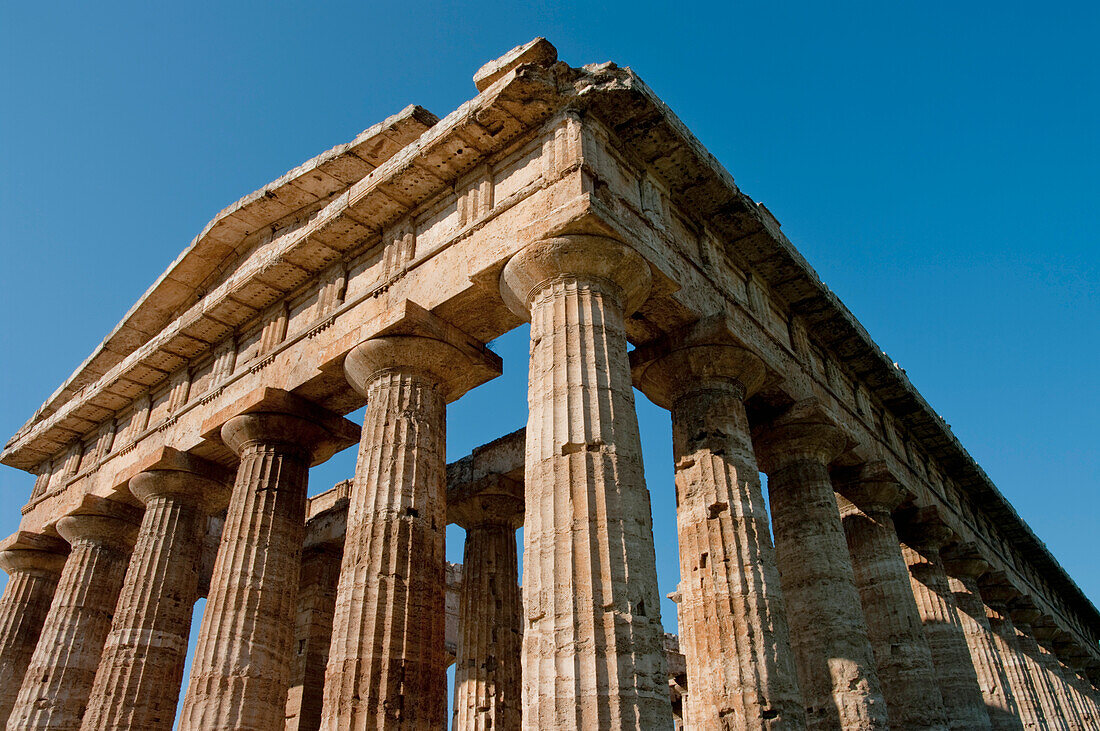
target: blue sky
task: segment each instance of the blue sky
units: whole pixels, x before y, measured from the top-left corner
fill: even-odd
[[[1095,48],[1100,12],[1096,4],[798,3],[476,3],[194,3],[163,4],[5,3],[0,16],[0,295],[0,432],[9,437],[86,356],[192,237],[220,208],[412,102],[443,115],[475,93],[470,76],[484,62],[537,35],[547,36],[571,65],[610,60],[634,67],[730,171],[744,191],[767,204],[797,247],[916,385],[1093,601],[1100,601],[1100,568],[1094,560],[1097,517],[1100,296],[1099,138],[1100,93]],[[526,347],[523,331],[500,340],[506,374],[451,406],[450,458],[524,424]],[[639,396],[648,479],[653,492],[662,592],[673,590],[677,578],[668,416]],[[0,466],[0,536],[14,531],[33,478]],[[354,457],[349,451],[311,474],[315,492],[350,474]],[[451,534],[448,555],[461,558],[461,531]]]

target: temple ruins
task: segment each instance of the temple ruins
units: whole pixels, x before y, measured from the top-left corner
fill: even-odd
[[[305,163],[220,212],[4,448],[0,462],[37,475],[18,530],[0,544],[0,564],[10,577],[0,603],[0,728],[133,731],[185,731],[396,729],[1100,729],[1100,614],[931,408],[796,250],[766,207],[752,200],[635,73],[611,63],[570,68],[542,38],[487,64],[473,77],[478,94],[442,119],[413,105]],[[528,424],[450,465],[446,462],[447,405],[503,372],[487,342],[530,321]],[[658,587],[650,500],[643,469],[634,388],[672,414],[680,585]],[[357,445],[355,477],[309,498],[308,469]],[[450,522],[466,530],[462,567],[445,562],[444,532]],[[659,611],[665,592],[678,602],[678,636],[666,635]],[[190,616],[199,597],[207,602],[193,641]],[[448,713],[447,668],[454,663],[453,714]],[[189,678],[182,674],[189,641],[196,647]],[[521,587],[515,531],[523,526]],[[362,425],[344,417],[366,405]]]

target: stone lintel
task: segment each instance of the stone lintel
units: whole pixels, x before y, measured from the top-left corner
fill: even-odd
[[[475,86],[480,93],[484,91],[510,71],[518,66],[528,64],[534,64],[545,67],[553,65],[557,60],[557,50],[549,41],[541,37],[537,37],[529,42],[512,49],[500,57],[486,63],[474,74],[473,79]]]
[[[448,465],[447,469],[448,495],[461,489],[463,485],[474,483],[490,475],[502,475],[520,483],[524,481],[524,469],[526,434],[525,427],[476,448],[468,455]]]
[[[290,392],[275,388],[261,387],[251,392],[234,402],[209,416],[203,423],[201,430],[203,438],[218,443],[224,443],[221,434],[221,427],[233,417],[256,413],[276,413],[293,415],[313,422],[327,433],[328,437],[314,449],[311,466],[324,462],[337,452],[358,443],[360,436],[360,427],[349,420]]]
[[[386,311],[377,323],[375,332],[364,339],[363,342],[384,337],[419,337],[439,341],[451,346],[467,359],[463,367],[453,367],[448,369],[449,376],[444,386],[449,396],[448,400],[453,400],[470,390],[500,375],[503,367],[501,358],[482,343],[427,309],[409,299],[405,300]]]

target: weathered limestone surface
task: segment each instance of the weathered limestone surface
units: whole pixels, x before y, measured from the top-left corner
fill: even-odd
[[[907,496],[882,463],[873,463],[844,474],[838,484],[843,495],[838,501],[863,609],[891,724],[895,728],[947,729],[947,719],[935,673],[931,654],[910,584],[908,569],[901,552],[892,513]]]
[[[778,563],[802,697],[806,708],[809,729],[887,728],[887,711],[879,683],[842,523],[827,466],[843,447],[843,437],[813,403],[798,403],[776,421],[754,433],[754,443],[763,468],[767,475]]]
[[[492,485],[458,505],[450,505],[447,512],[466,532],[459,614],[459,627],[455,679],[453,728],[457,730],[476,729],[516,730],[521,726],[521,696],[522,602],[518,579],[518,562],[515,530],[521,524],[524,505],[522,485],[503,477],[490,480]]]
[[[175,470],[154,470],[136,475],[130,482],[131,493],[146,505],[143,519],[88,704],[82,727],[90,731],[104,729],[169,729],[173,727],[190,632],[193,607],[198,595],[199,566],[207,516],[223,508],[229,496],[225,483],[194,472]]]
[[[1035,610],[1030,607],[1026,609],[1012,609],[1017,635],[1017,641],[1026,662],[1031,679],[1042,707],[1048,729],[1070,730],[1066,712],[1062,707],[1054,687],[1054,680],[1044,665],[1039,647],[1034,635],[1034,630],[1028,622],[1036,616]]]
[[[70,543],[71,551],[61,575],[35,651],[31,659],[7,727],[11,730],[50,729],[73,731],[79,729],[111,622],[138,528],[137,511],[125,505],[103,501],[94,506],[100,513],[64,517],[57,525],[58,532]]]
[[[641,369],[638,387],[660,406],[671,407],[681,573],[679,605],[680,646],[684,654],[690,686],[686,714],[694,727],[720,729],[804,729],[806,720],[796,680],[777,566],[743,399],[762,385],[764,365],[746,350],[729,344],[692,344],[677,348]]]
[[[949,575],[948,582],[956,603],[958,615],[990,720],[993,729],[1017,730],[1022,728],[1019,710],[1007,676],[1007,672],[987,618],[986,609],[980,594],[978,578],[990,568],[980,557],[975,546],[971,544],[957,544],[950,547],[944,562]]]
[[[1018,635],[1004,600],[994,593],[995,586],[983,590],[988,620],[1004,665],[1009,684],[1016,702],[1020,720],[1025,729],[1046,728],[1046,718],[1043,706],[1029,666],[1020,646]]]
[[[446,403],[461,396],[472,385],[500,372],[499,357],[466,343],[404,333],[372,338],[348,354],[345,368],[350,383],[368,399],[355,477],[350,497],[348,522],[325,686],[322,725],[323,729],[372,728],[440,729],[446,719],[444,542],[447,519],[445,429]],[[429,319],[419,313],[400,322],[418,334],[430,328],[414,320]]]
[[[329,652],[342,554],[339,546],[324,544],[306,549],[303,554],[299,589],[295,641],[296,656],[287,699],[285,731],[316,731],[320,726],[325,673]]]
[[[903,555],[909,568],[912,589],[928,640],[950,729],[990,729],[991,724],[970,652],[939,549],[950,540],[952,534],[939,520],[935,513],[917,514],[903,534]]]
[[[234,730],[270,731],[283,726],[291,666],[293,632],[304,533],[308,469],[316,453],[334,440],[344,444],[355,431],[349,423],[301,408],[296,411],[259,411],[232,417],[221,427],[221,436],[240,459],[193,662],[190,683],[180,719],[180,728],[193,731]],[[263,403],[257,408],[276,408]]]
[[[25,673],[35,649],[66,559],[68,548],[63,541],[52,541],[43,536],[33,536],[38,548],[22,547],[0,551],[0,567],[10,576],[0,601],[0,728],[4,728],[15,702]]]
[[[534,729],[672,729],[662,637],[649,494],[645,484],[623,318],[638,307],[650,291],[650,268],[635,251],[615,241],[589,236],[572,236],[544,241],[515,255],[507,264],[500,280],[503,297],[517,315],[531,318],[524,540],[523,728]]]
[[[47,613],[49,579],[31,582],[17,570],[0,605],[0,713],[8,713],[21,682],[29,696],[11,714],[14,726],[77,727],[87,700],[86,727],[164,726],[178,695],[175,676],[189,595],[210,595],[181,725],[186,729],[311,729],[322,723],[321,663],[328,665],[333,725],[441,726],[442,672],[458,634],[458,590],[447,594],[444,651],[438,652],[443,403],[493,375],[484,344],[531,319],[530,428],[526,435],[527,557],[520,725],[530,728],[669,728],[674,706],[687,726],[798,726],[863,728],[938,724],[910,613],[919,595],[937,640],[948,686],[972,671],[972,693],[956,689],[940,701],[973,703],[953,724],[1011,728],[1012,701],[1025,728],[1086,727],[1100,686],[1100,614],[904,375],[803,259],[768,209],[739,190],[732,177],[633,71],[610,62],[570,68],[546,39],[536,39],[485,65],[474,78],[479,94],[443,119],[412,105],[219,212],[84,362],[2,449],[0,462],[36,475],[17,535],[47,537],[112,500],[137,505],[126,486],[168,451],[238,471],[228,512],[207,517],[195,590],[190,565],[191,502],[150,498],[141,539],[109,634],[126,556],[108,540],[73,551]],[[757,358],[762,384],[715,357],[678,375],[695,385],[674,405],[684,582],[685,649],[694,654],[666,678],[651,523],[626,354],[683,346],[715,320],[723,324],[722,344]],[[946,527],[991,566],[978,586],[1005,594],[981,597],[958,575],[931,593],[903,597],[888,510],[857,499],[849,552],[829,478],[880,459],[908,495],[897,520],[917,509],[938,510]],[[510,616],[511,589],[493,578],[510,570],[504,531],[471,529],[471,582],[502,605],[467,607],[463,725],[513,725],[514,654],[484,633]],[[303,544],[306,468],[359,440],[358,430],[339,419],[372,401],[351,518],[329,515]],[[397,337],[446,343],[474,357],[454,384],[432,376],[438,357],[414,352],[349,385],[364,344]],[[771,473],[776,544],[773,562],[754,473],[757,461]],[[984,630],[981,602],[1008,602],[1024,633],[1005,616]],[[797,685],[783,672],[785,604]],[[897,700],[920,687],[931,701],[918,708]],[[355,545],[337,582],[345,528]],[[519,481],[523,466],[488,472]],[[902,602],[890,610],[872,584]],[[0,551],[33,550],[10,538]],[[327,642],[339,611],[331,661]],[[792,708],[798,684],[805,709]],[[752,426],[756,455],[743,437]]]

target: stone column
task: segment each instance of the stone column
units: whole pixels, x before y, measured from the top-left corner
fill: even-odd
[[[1016,631],[1001,592],[1008,592],[1007,587],[987,584],[982,586],[982,594],[986,607],[988,620],[1003,661],[1007,677],[1015,699],[1020,719],[1025,729],[1039,729],[1047,727],[1044,709],[1031,675],[1031,671],[1019,645]]]
[[[514,314],[531,319],[531,336],[525,481],[526,497],[524,564],[523,728],[596,729],[671,729],[673,725],[662,639],[650,502],[643,472],[640,440],[631,382],[624,317],[641,306],[651,287],[649,266],[633,249],[606,238],[576,235],[542,241],[513,256],[502,273],[501,292]]]
[[[1040,651],[1043,658],[1043,663],[1053,678],[1056,695],[1066,713],[1068,725],[1075,731],[1087,728],[1086,714],[1079,700],[1067,678],[1067,674],[1062,664],[1052,650],[1045,644],[1040,644]]]
[[[1029,670],[1033,685],[1043,709],[1047,728],[1068,731],[1070,727],[1066,719],[1066,714],[1055,693],[1052,678],[1042,663],[1040,651],[1031,626],[1029,622],[1038,617],[1039,611],[1029,606],[1024,607],[1014,607],[1010,610],[1013,616],[1018,642]]]
[[[947,720],[928,643],[910,584],[909,571],[902,554],[892,514],[907,494],[881,461],[835,473],[837,487],[843,495],[838,502],[869,635],[892,727],[903,729],[947,729]]]
[[[1100,729],[1100,717],[1095,699],[1092,694],[1091,685],[1081,674],[1082,662],[1086,656],[1076,654],[1066,659],[1065,678],[1072,688],[1081,709],[1084,729]]]
[[[298,596],[295,641],[296,656],[287,699],[285,731],[316,731],[320,726],[325,674],[329,653],[342,555],[342,545],[324,544],[307,548],[303,554]]]
[[[846,439],[815,402],[798,402],[785,414],[754,432],[755,447],[767,477],[779,568],[801,691],[810,729],[887,728],[887,713],[877,673],[837,502],[829,474],[829,463],[842,451]]]
[[[496,476],[485,489],[456,505],[448,505],[448,517],[466,530],[460,603],[454,698],[454,731],[492,730],[513,731],[521,726],[521,688],[522,603],[520,594],[515,532],[523,520],[523,485]]]
[[[194,604],[198,596],[199,570],[207,517],[224,507],[229,495],[224,481],[191,471],[160,469],[139,473],[129,481],[130,492],[146,505],[143,519],[82,724],[89,731],[141,729],[145,731],[170,730],[174,724],[189,639]]]
[[[0,598],[0,729],[4,728],[15,703],[24,675],[35,649],[66,559],[69,546],[62,541],[45,536],[22,533],[19,537],[27,536],[27,540],[18,540],[0,553],[0,567],[10,575],[3,594]]]
[[[123,581],[138,525],[138,511],[124,504],[99,499],[94,507],[101,513],[66,516],[57,523],[57,531],[70,543],[71,552],[62,572],[37,646],[28,668],[7,728],[13,731],[41,729],[76,731],[80,726]]]
[[[761,386],[764,376],[763,361],[740,347],[720,344],[696,344],[677,347],[644,367],[635,367],[637,385],[657,404],[671,410],[681,577],[679,607],[680,642],[691,684],[687,714],[699,728],[776,729],[805,728],[806,718],[796,678],[777,564],[743,399]]]
[[[308,468],[337,432],[343,445],[355,431],[342,420],[329,420],[303,405],[282,404],[287,411],[259,411],[232,417],[221,428],[222,439],[240,458],[194,656],[188,690],[178,727],[185,731],[272,731],[283,726],[293,649],[292,645],[305,521]],[[277,408],[262,402],[259,409]]]
[[[902,532],[903,555],[909,567],[912,588],[927,637],[938,679],[942,697],[951,729],[991,729],[991,723],[943,563],[939,549],[952,538],[952,532],[940,519],[934,508],[919,509]]]
[[[988,563],[980,557],[976,546],[968,543],[953,544],[944,555],[944,563],[949,575],[949,587],[955,599],[959,618],[992,728],[997,731],[1017,731],[1022,728],[1021,715],[1009,683],[1003,660],[995,642],[980,593],[977,579],[989,569]]]
[[[367,399],[356,472],[350,495],[347,530],[325,684],[321,728],[331,731],[362,728],[441,729],[446,721],[445,588],[446,469],[445,430],[446,405],[484,378],[499,372],[489,354],[473,347],[422,336],[404,334],[375,337],[355,347],[345,359],[345,373],[354,388]]]

